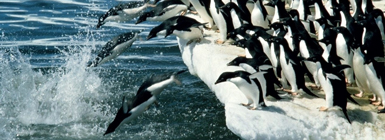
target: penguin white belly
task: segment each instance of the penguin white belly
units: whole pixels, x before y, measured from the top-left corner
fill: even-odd
[[[126,16],[127,19],[132,19],[140,15],[141,12],[148,7],[148,3],[145,4],[141,6],[136,8],[126,9],[123,10],[124,14],[123,12],[123,16]]]
[[[186,40],[189,40],[201,38],[203,37],[203,30],[199,28],[193,27],[195,28],[190,28],[191,31],[182,31],[174,30],[173,34],[175,34],[177,36]]]
[[[345,15],[342,11],[340,11],[341,19],[341,21],[340,26],[343,27],[347,28],[347,23]]]
[[[289,60],[289,62],[288,64],[285,57],[285,53],[284,50],[282,46],[280,46],[280,60],[279,64],[280,62],[282,69],[282,71],[286,79],[289,83],[291,86],[291,90],[292,92],[296,92],[298,91],[298,87],[296,81],[296,74],[292,65]]]
[[[322,26],[318,28],[318,37],[317,35],[318,39],[319,40],[320,40],[324,38],[324,30]]]
[[[297,9],[299,5],[299,1],[301,0],[291,0],[290,7],[292,9]]]
[[[271,58],[270,60],[274,69],[277,68],[278,64],[278,60],[279,62],[278,58],[277,60],[278,56],[276,56],[275,51],[274,43],[273,45],[272,43],[270,48],[271,52],[270,50]]]
[[[267,92],[266,87],[267,89],[267,84],[266,80],[264,76],[265,72],[259,72],[257,73],[252,75],[252,76],[256,76],[258,81],[260,82],[258,83],[260,83],[263,95],[263,99],[265,99]],[[259,98],[261,98],[260,96]]]
[[[222,41],[226,41],[227,39],[227,28],[226,21],[223,16],[221,12],[217,13],[217,7],[216,9],[215,4],[213,0],[211,0],[210,8],[210,12],[212,16],[214,21],[220,32],[220,40]]]
[[[248,99],[248,103],[246,104],[250,104],[253,103],[253,107],[258,107],[259,96],[259,94],[260,96],[258,87],[251,79],[251,84],[249,83],[245,80],[239,77],[235,78],[230,79],[230,82],[234,83],[239,89],[246,97]]]
[[[97,65],[100,65],[108,61],[116,58],[117,57],[133,44],[133,43],[136,39],[138,35],[136,33],[135,37],[132,37],[134,38],[126,42],[122,43],[118,45],[112,50],[111,49],[111,54],[108,56],[102,59]]]
[[[275,6],[275,8],[274,12],[275,10],[274,14],[273,19],[272,17],[271,23],[279,22],[279,20],[280,16],[279,18],[278,8],[279,7]]]
[[[245,57],[248,58],[252,59],[253,58],[248,49],[249,48],[245,48]]]
[[[323,51],[322,56],[327,62],[329,62],[330,52],[332,46],[330,45],[332,44],[326,45],[324,43],[320,43],[320,46],[325,45],[325,47]]]
[[[321,86],[324,91],[325,95],[326,105],[327,108],[333,107],[333,88],[331,83],[330,80],[325,77],[324,78],[323,71],[322,69],[319,69],[317,75]]]
[[[290,26],[287,26],[287,31],[288,31],[285,35],[284,37],[288,43],[289,48],[293,51],[294,49],[293,41],[292,34],[293,36]]]
[[[142,114],[148,107],[150,105],[154,102],[156,101],[156,97],[154,96],[153,96],[146,101],[130,110],[129,113],[131,113],[131,115],[123,120],[120,124],[119,126],[130,121],[135,118]]]
[[[209,23],[208,28],[212,28],[213,24],[213,20],[209,14],[207,12],[205,8],[205,7],[200,4],[199,0],[190,0],[191,3],[195,9],[198,13],[199,15],[204,21]]]
[[[346,41],[342,34],[338,34],[336,40],[336,52],[338,56],[342,58],[342,60],[340,60],[341,64],[348,65],[352,67],[353,65],[353,55],[352,51],[350,54],[348,51],[348,47],[346,43]],[[344,68],[344,73],[346,78],[347,78],[348,83],[353,83],[354,81],[354,76],[353,69],[351,68],[346,68],[345,70]]]
[[[365,73],[364,62],[363,55],[361,51],[359,50],[354,50],[353,61],[353,66],[352,66],[354,74],[355,74],[357,86],[365,92],[371,92],[370,87],[369,89],[369,84],[368,79]]]
[[[172,8],[172,9],[166,12],[162,15],[158,16],[150,17],[147,18],[148,21],[164,21],[179,14],[182,11],[187,10],[187,6],[185,5],[172,5],[165,8]]]
[[[238,16],[235,10],[233,9],[232,8],[230,12],[232,20],[234,29],[241,27],[242,24],[240,20],[241,20]]]
[[[269,43],[262,38],[263,37],[258,37],[258,40],[261,42],[264,53],[266,54],[269,59],[270,61],[271,59],[271,55]]]
[[[262,10],[262,8],[260,4],[258,3],[260,2],[255,2],[253,11],[251,13],[251,21],[254,26],[260,26],[264,28],[269,28],[269,23],[267,18],[263,18],[268,15],[263,15]]]
[[[244,69],[246,71],[252,74],[257,72],[255,68],[251,66],[246,63],[240,63],[239,66],[240,67]]]
[[[385,100],[384,99],[385,95],[385,91],[383,86],[382,83],[381,78],[380,80],[377,76],[377,73],[374,68],[373,65],[373,63],[369,63],[369,64],[364,65],[366,71],[366,75],[368,80],[371,91],[374,93],[382,99],[382,103],[385,104]]]

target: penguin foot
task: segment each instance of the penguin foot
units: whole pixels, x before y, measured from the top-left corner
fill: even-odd
[[[377,113],[385,113],[385,109],[381,109],[380,111],[379,109]]]
[[[316,85],[312,85],[309,87],[313,90],[320,90],[321,88],[321,87]]]
[[[327,111],[329,109],[327,107],[321,106],[319,109],[319,111]]]
[[[198,39],[192,39],[185,44],[188,45],[194,42],[200,42],[201,40],[201,38],[196,38]]]
[[[382,103],[379,101],[373,101],[370,103],[376,106],[378,106]]]
[[[380,110],[385,110],[385,106],[381,105],[383,106],[378,106],[377,109]]]
[[[214,43],[218,44],[222,44],[226,41],[218,40],[220,39],[216,40],[216,42]]]
[[[220,30],[215,30],[216,33],[220,33]]]
[[[247,104],[245,103],[241,103],[241,105],[246,106],[250,106],[251,104],[252,103]]]
[[[242,55],[238,55],[238,57],[246,57],[246,55],[244,54]]]
[[[258,108],[256,107],[251,107],[247,109],[251,110],[256,110]]]
[[[187,10],[182,10],[184,11],[181,11],[180,15],[183,16],[187,13]]]
[[[199,13],[196,11],[190,11],[190,13],[197,15]]]
[[[346,87],[352,87],[353,84],[349,83],[346,83]]]
[[[258,105],[262,107],[267,107],[265,103],[263,102]]]
[[[357,94],[354,94],[355,97],[359,97],[359,98],[363,97],[363,92],[361,92]]]
[[[297,96],[298,94],[298,92],[287,92],[290,94],[294,96]]]
[[[376,97],[374,95],[373,98],[368,99],[372,102],[376,101]]]
[[[147,5],[150,7],[156,7],[156,5],[150,4]]]

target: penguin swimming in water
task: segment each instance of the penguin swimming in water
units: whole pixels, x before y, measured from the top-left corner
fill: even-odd
[[[187,70],[180,70],[182,71],[175,72],[171,74],[153,75],[143,82],[141,86],[139,88],[137,92],[137,93],[133,99],[127,102],[125,101],[125,97],[123,97],[122,108],[121,106],[117,113],[114,120],[110,123],[104,135],[114,132],[117,128],[123,124],[128,122],[142,114],[143,112],[147,110],[150,105],[155,102],[156,102],[156,96],[158,96],[163,90],[166,86],[175,82],[176,84],[181,85],[181,82],[177,79],[177,75],[178,75],[186,71]]]
[[[183,12],[181,11],[187,11],[187,7],[188,8],[181,0],[166,0],[168,1],[163,1],[158,3],[154,8],[147,12],[145,12],[141,15],[139,17],[135,24],[138,24],[145,21],[163,21],[167,19],[175,16],[181,13]]]
[[[220,75],[216,81],[215,84],[217,84],[228,81],[236,85],[240,91],[244,94],[248,101],[247,103],[242,103],[242,105],[247,106],[253,105],[252,106],[252,107],[248,109],[252,110],[256,110],[259,106],[266,106],[264,102],[264,98],[263,91],[260,81],[256,80],[253,80],[250,78],[251,74],[245,71],[236,71],[234,72],[225,72]]]
[[[334,67],[333,68],[331,63],[327,63],[322,56],[316,56],[305,59],[308,61],[316,62],[317,63],[318,71],[318,76],[322,87],[325,93],[326,103],[326,107],[320,107],[319,111],[325,111],[334,106],[340,107],[349,123],[351,123],[351,122],[347,114],[346,105],[347,107],[347,99],[351,100],[353,103],[358,104],[350,95],[350,94],[347,90],[346,85],[344,79],[345,79],[342,70],[346,68],[347,68],[351,67],[347,65],[341,65]]]
[[[89,62],[87,65],[87,67],[96,67],[112,59],[114,59],[117,57],[133,44],[133,42],[138,38],[138,34],[142,31],[132,31],[134,32],[130,32],[119,35],[115,37],[109,41],[103,46],[102,50],[98,54],[94,61]]]
[[[107,22],[110,21],[122,22],[130,20],[135,18],[141,14],[142,14],[144,10],[148,7],[153,7],[153,5],[149,4],[149,0],[145,0],[144,2],[138,1],[132,1],[124,4],[120,4],[112,8],[107,12],[103,15],[99,17],[98,23],[96,27],[97,28],[99,28]]]

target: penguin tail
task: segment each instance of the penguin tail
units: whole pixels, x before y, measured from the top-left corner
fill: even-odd
[[[303,91],[308,94],[314,97],[321,98],[312,92],[304,85],[302,88]]]
[[[351,122],[347,114],[347,110],[346,109],[342,109],[342,111],[344,114],[348,122],[351,124]]]

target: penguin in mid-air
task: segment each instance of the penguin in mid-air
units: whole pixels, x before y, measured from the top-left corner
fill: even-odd
[[[144,10],[148,7],[154,7],[154,5],[148,4],[149,0],[145,0],[144,2],[140,1],[131,1],[127,3],[123,4],[120,4],[112,8],[107,12],[103,15],[99,17],[98,23],[96,27],[96,28],[100,28],[103,25],[108,21],[112,21],[121,22],[127,21],[135,18],[141,14],[142,14]]]
[[[166,20],[159,25],[155,27],[152,29],[147,37],[147,40],[157,36],[158,33],[161,32],[165,31],[165,37],[166,37],[171,34],[173,34],[177,36],[186,40],[188,40],[199,39],[203,37],[203,26],[207,23],[201,23],[194,19],[186,16],[176,16]],[[189,34],[185,34],[182,32],[189,32]]]
[[[175,16],[179,14],[183,15],[183,11],[187,11],[188,7],[180,0],[165,0],[167,1],[162,1],[157,4],[154,8],[147,12],[145,12],[141,15],[138,18],[135,24],[138,24],[145,21],[163,21],[167,19]]]
[[[142,31],[135,31],[131,32],[125,33],[117,36],[112,39],[105,44],[102,49],[98,54],[94,61],[89,62],[87,65],[87,67],[96,67],[112,59],[114,59],[117,57],[133,44],[133,42],[138,38],[138,34]]]
[[[343,69],[351,67],[347,65],[340,65],[333,67],[331,63],[327,63],[322,56],[318,55],[318,56],[311,57],[306,59],[308,61],[316,62],[317,64],[318,72],[318,76],[322,87],[325,93],[326,103],[326,107],[323,107],[323,106],[318,109],[321,111],[325,111],[332,107],[336,106],[341,108],[345,116],[349,123],[351,123],[350,119],[348,117],[346,108],[347,104],[347,99],[351,100],[354,103],[358,105],[358,103],[351,97],[349,92],[347,90],[344,78]]]
[[[251,74],[245,71],[237,71],[233,72],[225,72],[221,74],[215,83],[216,84],[217,84],[228,81],[236,85],[240,91],[244,94],[248,101],[247,103],[242,103],[242,105],[247,106],[253,105],[248,109],[253,110],[257,109],[260,106],[266,106],[264,102],[264,98],[263,91],[261,84],[257,79],[253,80],[250,78]]]
[[[155,102],[156,102],[156,96],[158,96],[163,90],[166,86],[175,82],[176,84],[181,85],[181,82],[177,79],[177,75],[182,73],[186,71],[187,70],[180,70],[182,71],[175,72],[171,74],[154,75],[150,76],[147,80],[145,80],[139,88],[137,92],[137,93],[133,99],[126,102],[124,96],[123,99],[122,106],[118,111],[116,115],[114,120],[110,123],[104,135],[114,132],[119,126],[130,121],[135,118],[142,114],[143,112],[147,110],[150,105]]]

